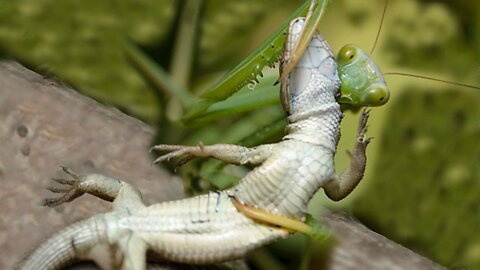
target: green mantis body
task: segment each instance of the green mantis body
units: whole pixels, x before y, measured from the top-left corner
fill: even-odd
[[[316,30],[329,2],[328,0],[315,0],[309,5],[307,1],[293,14],[285,24],[250,55],[225,76],[208,91],[204,93],[199,101],[183,118],[187,122],[203,116],[208,113],[208,108],[216,102],[226,99],[245,85],[254,81],[258,81],[258,76],[262,76],[262,69],[267,66],[274,66],[276,61],[280,60],[286,65],[284,69],[287,74],[296,61],[282,58],[281,54],[284,48],[285,38],[288,22],[293,18],[307,14],[307,22],[302,35],[293,54],[297,58],[302,55],[313,34]],[[342,104],[343,109],[353,109],[362,107],[383,105],[388,101],[390,94],[380,70],[369,56],[357,46],[349,44],[341,49],[337,57],[338,71],[342,86],[337,101]],[[281,74],[280,80],[286,75]]]

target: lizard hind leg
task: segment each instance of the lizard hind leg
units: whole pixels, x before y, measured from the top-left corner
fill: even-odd
[[[129,231],[120,237],[117,243],[119,249],[116,257],[111,268],[112,269],[137,270],[146,270],[146,258],[147,246],[144,240]]]
[[[138,189],[125,182],[118,180],[118,179],[98,174],[79,175],[68,168],[62,167],[63,171],[71,177],[69,178],[52,178],[53,181],[61,185],[60,187],[56,186],[50,186],[46,188],[54,193],[61,193],[62,195],[55,197],[45,199],[42,203],[44,206],[54,207],[58,206],[66,202],[70,202],[86,193],[88,193],[107,201],[113,201],[113,209],[133,209],[144,206],[141,195]]]
[[[243,214],[248,217],[258,222],[264,223],[270,225],[280,227],[292,233],[299,232],[308,236],[313,239],[325,239],[329,234],[328,230],[317,221],[311,216],[307,214],[306,221],[304,222],[291,218],[286,217],[276,214],[271,213],[264,210],[249,206],[243,204],[234,198],[232,198],[232,202],[236,209]]]

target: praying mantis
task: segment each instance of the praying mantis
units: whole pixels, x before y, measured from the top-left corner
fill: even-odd
[[[283,59],[285,66],[284,70],[277,82],[283,80],[297,63],[300,57],[317,29],[330,1],[326,0],[306,2],[296,11],[292,15],[283,26],[264,42],[251,54],[229,72],[209,90],[201,95],[199,102],[185,114],[184,121],[188,122],[208,115],[208,108],[216,102],[226,99],[247,84],[258,81],[258,76],[262,76],[262,69],[267,66],[274,66],[276,62],[280,60],[283,51],[288,23],[293,18],[305,15],[307,23],[303,31],[300,39],[290,59]],[[337,62],[339,66],[339,75],[342,82],[342,87],[338,100],[344,107],[349,109],[372,106],[381,106],[388,101],[390,94],[386,86],[379,69],[369,72],[361,72],[364,70],[348,70],[347,62],[355,57],[356,61],[364,61],[360,66],[367,66],[367,56],[358,46],[348,45],[340,50]],[[354,78],[351,74],[355,74]]]

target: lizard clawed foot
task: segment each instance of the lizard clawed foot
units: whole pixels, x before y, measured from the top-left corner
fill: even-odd
[[[154,164],[158,164],[164,161],[169,161],[170,159],[179,157],[183,155],[188,155],[184,159],[180,160],[178,166],[183,165],[194,158],[202,155],[204,145],[200,143],[198,146],[192,146],[172,145],[168,145],[162,144],[153,146],[150,151],[158,150],[159,151],[169,151],[170,153],[165,154],[159,157],[153,161]]]
[[[42,205],[50,207],[55,207],[61,205],[62,203],[71,201],[76,198],[84,194],[81,190],[80,185],[84,178],[77,174],[67,167],[61,166],[62,170],[73,179],[59,178],[52,178],[52,182],[53,181],[62,185],[60,186],[48,186],[47,189],[54,193],[63,193],[63,195],[57,197],[47,198],[42,201]]]
[[[369,114],[370,110],[364,109],[360,116],[358,129],[355,144],[352,152],[347,150],[346,152],[352,162],[359,164],[365,164],[365,156],[366,148],[373,138],[374,137],[366,137],[366,133],[368,129],[367,120],[368,122]]]
[[[373,137],[370,137],[366,138],[366,133],[368,129],[367,121],[368,121],[370,110],[368,109],[364,109],[361,114],[359,121],[359,125],[357,135],[357,142],[356,144],[361,147],[365,150],[367,146],[371,141]]]

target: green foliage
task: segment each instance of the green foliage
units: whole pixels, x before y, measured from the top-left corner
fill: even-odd
[[[204,15],[202,25],[202,38],[199,45],[199,54],[198,54],[200,66],[209,69],[215,69],[222,68],[223,70],[232,68],[231,64],[240,62],[244,58],[238,55],[238,51],[244,51],[243,45],[249,42],[251,36],[247,33],[253,29],[257,28],[271,12],[272,4],[279,5],[286,4],[285,1],[262,1],[254,0],[234,1],[212,0],[205,6]],[[294,7],[303,1],[298,1],[291,6],[294,10]],[[225,61],[225,59],[233,59],[233,61]],[[203,73],[202,69],[197,71]]]
[[[454,89],[442,91],[426,90],[414,87],[405,91],[391,107],[381,137],[381,156],[376,160],[375,171],[369,185],[369,190],[354,203],[354,212],[363,221],[384,235],[423,254],[448,267],[476,269],[480,268],[480,236],[477,232],[480,224],[479,206],[480,190],[480,126],[478,120],[480,116],[480,93],[461,89]]]
[[[62,1],[48,1],[21,0],[21,1],[0,1],[0,41],[3,56],[12,57],[39,71],[50,73],[71,84],[84,93],[102,102],[114,105],[150,123],[158,122],[161,118],[162,103],[155,90],[133,69],[124,53],[124,45],[126,38],[148,49],[148,53],[156,58],[167,73],[176,29],[182,22],[178,22],[180,13],[185,1],[160,1],[149,0],[133,1],[129,0],[118,3],[68,0]],[[212,83],[212,72],[223,71],[230,68],[242,58],[254,46],[245,46],[257,32],[258,24],[275,16],[271,23],[271,28],[277,28],[279,24],[291,11],[278,11],[284,8],[294,10],[301,1],[275,0],[276,11],[269,2],[247,0],[243,1],[206,1],[199,24],[195,48],[194,70],[190,84],[197,88],[196,81],[206,80],[208,85]]]
[[[462,25],[458,18],[462,15],[454,13],[444,5],[437,3],[423,3],[419,1],[408,0],[397,4],[398,8],[394,9],[388,11],[390,18],[389,23],[392,27],[385,35],[386,40],[384,48],[388,48],[389,52],[396,52],[391,55],[392,59],[397,65],[405,67],[414,67],[422,71],[447,72],[455,74],[459,76],[476,68],[479,59],[479,51],[475,51],[475,46],[472,46],[473,36],[468,36],[461,32],[467,27],[473,27],[473,25]]]
[[[37,69],[53,74],[70,83],[88,95],[103,102],[113,104],[144,119],[155,119],[161,113],[153,91],[149,89],[141,77],[136,74],[124,57],[122,45],[126,36],[137,42],[147,43],[164,39],[170,26],[173,13],[173,1],[123,1],[116,3],[105,1],[76,1],[70,0],[62,1],[48,0],[44,1],[23,0],[19,1],[0,1],[0,43],[8,56],[18,59]]]

